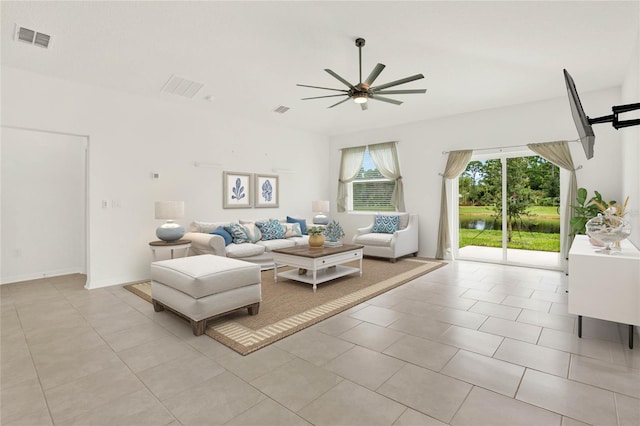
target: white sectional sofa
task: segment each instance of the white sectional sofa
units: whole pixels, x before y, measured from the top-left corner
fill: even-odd
[[[237,259],[259,264],[262,270],[273,269],[273,261],[272,250],[308,244],[308,235],[295,235],[291,232],[286,233],[287,237],[267,240],[254,238],[251,242],[225,244],[225,240],[222,236],[210,233],[220,227],[224,228],[236,224],[250,228],[257,222],[263,222],[263,220],[253,221],[242,220],[237,222],[206,222],[196,221],[191,223],[190,231],[185,234],[183,238],[191,241],[190,256],[209,254]],[[285,220],[278,220],[283,226],[292,225]],[[289,231],[293,228],[289,226]],[[255,231],[254,227],[251,231]]]

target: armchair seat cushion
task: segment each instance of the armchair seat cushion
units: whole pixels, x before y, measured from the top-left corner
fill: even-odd
[[[265,247],[261,245],[257,244],[246,243],[238,244],[232,243],[226,247],[226,253],[227,257],[240,259],[263,254],[265,251]]]
[[[356,236],[353,241],[355,244],[359,244],[367,246],[376,246],[389,247],[393,238],[393,234],[381,233],[368,233],[362,235]]]

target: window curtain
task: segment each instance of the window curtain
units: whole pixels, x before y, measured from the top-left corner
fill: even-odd
[[[396,142],[388,142],[368,146],[370,156],[374,164],[383,176],[388,179],[393,180],[395,184],[391,199],[391,203],[398,211],[405,212],[404,194],[402,179],[399,164],[396,146]]]
[[[459,151],[450,151],[445,169],[442,175],[441,209],[438,234],[436,257],[438,259],[444,259],[446,253],[451,247],[449,224],[448,223],[448,214],[446,188],[446,180],[455,178],[464,171],[472,156],[472,150],[463,150]]]
[[[366,146],[362,146],[358,147],[346,148],[342,149],[342,154],[338,187],[337,196],[337,212],[345,212],[347,205],[347,195],[348,197],[347,183],[352,182],[355,178],[362,167]]]
[[[528,148],[540,156],[560,167],[570,172],[570,180],[565,213],[563,217],[563,226],[561,238],[562,243],[561,254],[566,260],[573,239],[570,235],[570,218],[576,216],[571,206],[575,201],[577,193],[577,179],[573,162],[569,146],[567,141],[558,141],[554,142],[527,144]]]

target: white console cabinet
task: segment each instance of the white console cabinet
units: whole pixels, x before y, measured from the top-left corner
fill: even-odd
[[[633,349],[633,326],[640,326],[640,252],[628,239],[621,242],[621,251],[610,254],[598,253],[599,248],[592,246],[589,242],[587,236],[576,236],[569,253],[568,312],[579,316],[578,331],[580,338],[582,333],[582,316],[586,316],[625,324],[629,325],[629,347]]]

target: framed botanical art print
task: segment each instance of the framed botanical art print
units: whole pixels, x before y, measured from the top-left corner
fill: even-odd
[[[251,180],[251,174],[245,173],[225,172],[223,174],[223,208],[248,208],[252,207]]]
[[[255,208],[279,207],[279,185],[278,183],[279,179],[277,175],[269,175],[255,174]]]

